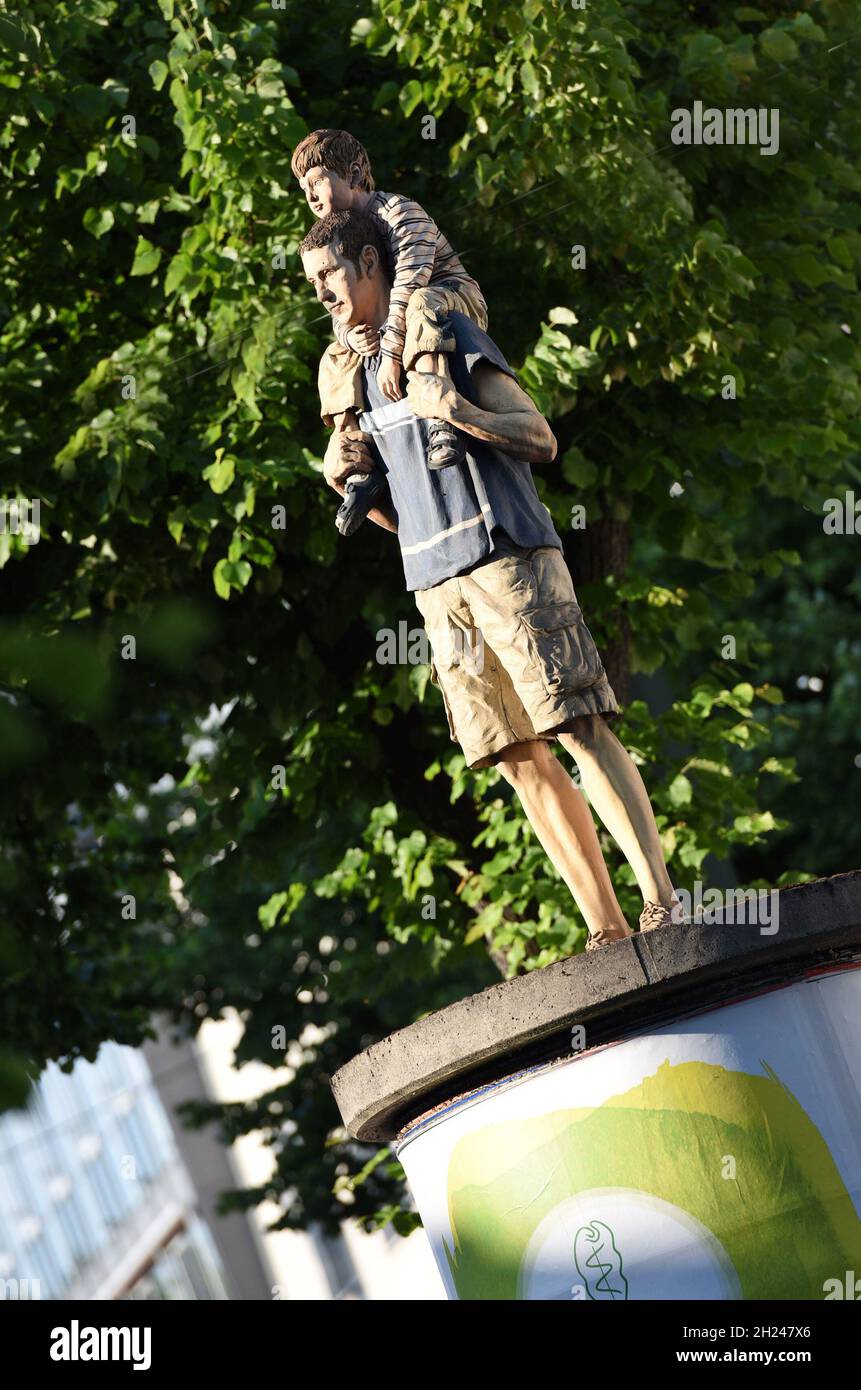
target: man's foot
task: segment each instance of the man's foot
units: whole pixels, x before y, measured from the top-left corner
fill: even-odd
[[[616,941],[623,940],[633,935],[632,931],[611,930],[603,927],[588,936],[585,949],[591,951]]]
[[[435,470],[448,467],[465,461],[465,447],[455,428],[445,421],[432,419],[427,421],[428,431],[428,452],[427,461],[430,469]]]
[[[684,921],[681,905],[677,902],[671,907],[664,906],[658,903],[646,902],[639,918],[639,927],[641,932],[648,931],[672,924],[680,924]]]

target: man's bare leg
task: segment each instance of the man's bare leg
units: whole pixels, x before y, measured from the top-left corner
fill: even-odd
[[[514,788],[541,845],[569,888],[583,916],[591,935],[603,932],[605,938],[613,939],[630,933],[610,880],[591,813],[584,798],[544,740],[534,740],[511,745],[497,764],[502,775]]]
[[[578,732],[558,734],[559,740],[577,763],[584,791],[601,821],[616,841],[632,869],[645,902],[658,903],[666,907],[674,906],[673,890],[651,804],[639,770],[624,747],[600,715],[590,715],[578,720]]]

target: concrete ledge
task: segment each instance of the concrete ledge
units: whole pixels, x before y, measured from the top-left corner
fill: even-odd
[[[346,1063],[332,1077],[333,1092],[347,1130],[360,1140],[392,1140],[404,1125],[427,1109],[488,1080],[516,1072],[524,1066],[570,1052],[570,1028],[575,1023],[589,1024],[589,1046],[615,1039],[632,1028],[660,1023],[663,1017],[700,1009],[755,988],[788,980],[814,966],[861,954],[861,870],[781,890],[779,897],[779,929],[775,935],[761,935],[759,926],[718,922],[666,927],[489,987],[384,1038]]]

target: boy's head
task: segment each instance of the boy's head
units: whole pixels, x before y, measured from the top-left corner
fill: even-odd
[[[330,214],[314,226],[298,247],[306,277],[323,305],[334,319],[346,326],[362,323],[382,323],[387,313],[391,279],[389,256],[377,219],[366,213],[350,210]]]
[[[331,129],[321,129],[304,138],[292,153],[291,168],[315,217],[322,218],[333,212],[345,211],[354,205],[354,194],[358,192],[372,193],[374,186],[368,155],[361,143],[346,131]]]

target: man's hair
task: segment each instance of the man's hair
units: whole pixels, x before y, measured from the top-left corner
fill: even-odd
[[[298,247],[300,256],[311,250],[324,248],[333,245],[343,257],[353,262],[357,270],[361,272],[360,255],[364,246],[371,245],[377,250],[382,265],[391,280],[392,273],[391,253],[377,218],[370,214],[350,209],[331,213],[317,221]]]
[[[361,172],[360,188],[371,193],[375,187],[367,151],[357,139],[346,131],[335,129],[321,129],[313,132],[297,145],[291,159],[291,168],[295,178],[300,179],[312,168],[318,166],[332,170],[344,178],[349,178],[351,165],[357,164]]]

